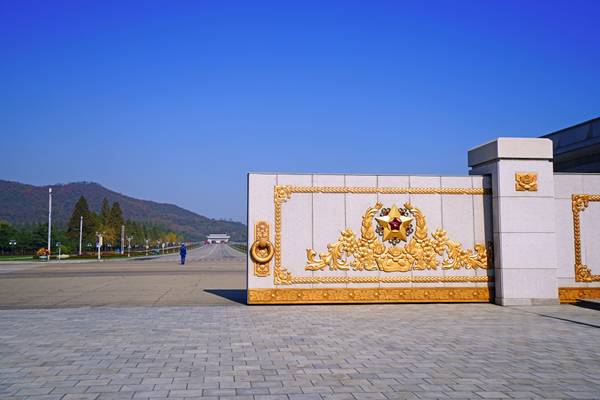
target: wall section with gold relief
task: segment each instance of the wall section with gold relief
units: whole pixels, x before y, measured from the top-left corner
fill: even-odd
[[[248,304],[397,302],[488,302],[493,299],[494,277],[493,262],[491,196],[488,182],[481,176],[451,177],[427,176],[408,176],[248,174],[248,225],[249,235],[248,280]]]
[[[556,234],[559,296],[561,302],[573,302],[578,298],[600,298],[600,174],[587,174],[562,173],[554,175],[555,195]]]

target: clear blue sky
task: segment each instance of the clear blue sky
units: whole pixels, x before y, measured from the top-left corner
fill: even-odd
[[[466,149],[499,136],[538,136],[600,115],[600,1],[435,1],[431,2],[321,1],[235,2],[167,1],[0,1],[0,178],[34,184],[93,180],[117,191],[137,197],[176,204],[208,216],[245,220],[247,171],[466,174]]]

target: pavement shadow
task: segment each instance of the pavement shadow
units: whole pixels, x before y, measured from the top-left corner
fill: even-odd
[[[205,292],[210,293],[241,304],[246,305],[247,303],[247,289],[204,289]]]
[[[575,305],[579,307],[587,308],[589,309],[600,310],[600,301],[596,300],[592,301],[584,300],[585,299],[580,299],[576,301]]]

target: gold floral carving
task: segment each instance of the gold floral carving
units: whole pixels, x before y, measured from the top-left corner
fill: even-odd
[[[319,303],[391,303],[414,302],[490,302],[492,297],[492,289],[488,288],[454,287],[429,287],[425,288],[362,288],[352,289],[348,288],[308,289],[277,288],[273,289],[248,289],[248,304],[296,304]]]
[[[343,193],[366,194],[399,194],[478,195],[491,194],[490,190],[485,188],[435,188],[421,187],[413,188],[391,187],[360,187],[308,186],[275,185],[274,190],[274,227],[275,231],[274,256],[274,285],[331,283],[378,283],[427,282],[431,283],[454,282],[493,282],[494,278],[490,276],[446,276],[382,277],[351,277],[345,276],[311,277],[294,277],[288,269],[282,265],[281,246],[282,205],[291,199],[293,193]],[[459,265],[452,263],[460,258],[459,253],[449,258],[450,264],[445,265]],[[483,262],[481,256],[476,256],[476,264]],[[487,260],[481,264],[487,266],[479,268],[489,268]],[[487,258],[492,259],[488,249]],[[459,250],[459,246],[455,246],[454,251]],[[483,247],[481,251],[487,250]]]
[[[590,288],[580,287],[582,288],[572,287],[560,287],[559,290],[559,298],[561,303],[573,303],[580,299],[595,299],[600,298],[600,287]]]
[[[515,173],[515,191],[532,191],[534,192],[538,190],[537,181],[537,173],[532,172],[528,173]]]
[[[445,230],[438,229],[429,235],[424,215],[418,208],[409,203],[404,204],[405,209],[413,216],[416,223],[416,230],[409,242],[403,247],[392,246],[388,247],[377,238],[373,225],[373,218],[382,208],[382,203],[378,202],[375,206],[367,209],[363,216],[361,230],[361,235],[358,239],[350,228],[342,231],[338,241],[327,246],[328,251],[317,256],[313,249],[307,249],[307,264],[305,269],[311,271],[323,270],[327,268],[331,270],[347,270],[351,268],[356,271],[364,270],[371,271],[378,270],[386,272],[405,272],[413,270],[436,270],[439,266],[443,269],[490,269],[491,265],[487,247],[482,244],[475,244],[474,249],[463,249],[462,245],[449,239]]]
[[[581,240],[580,213],[584,211],[589,206],[589,202],[600,202],[600,195],[584,194],[572,194],[572,201],[573,222],[574,232],[575,269],[575,281],[580,282],[587,282],[600,281],[600,275],[593,275],[590,268],[582,263]]]
[[[269,275],[270,269],[270,262],[274,255],[274,247],[270,240],[270,231],[269,224],[265,221],[258,221],[254,227],[254,242],[250,249],[250,256],[254,263],[254,276],[264,277]]]

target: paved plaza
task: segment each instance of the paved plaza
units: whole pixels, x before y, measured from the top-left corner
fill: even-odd
[[[422,304],[306,306],[245,306],[245,256],[222,244],[191,250],[185,268],[178,265],[176,256],[120,261],[2,266],[0,286],[0,399],[210,399],[271,400],[478,399],[600,399],[600,311],[574,306],[504,308],[489,304]]]
[[[338,400],[417,399],[600,399],[600,311],[567,305],[546,307],[505,308],[489,304],[403,304],[395,305],[285,306],[107,307],[0,311],[0,399],[180,399],[301,400],[324,399]]]

